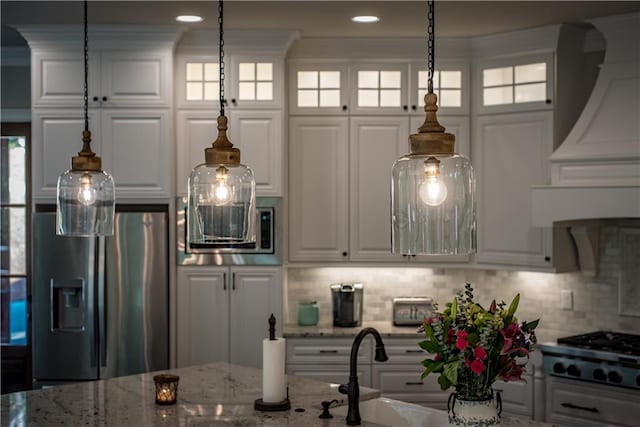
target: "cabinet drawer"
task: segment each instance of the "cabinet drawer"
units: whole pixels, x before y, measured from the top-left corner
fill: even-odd
[[[522,415],[528,417],[533,416],[533,378],[530,376],[523,377],[527,382],[521,381],[513,382],[497,381],[493,386],[494,390],[500,391],[503,405],[503,409],[504,413]]]
[[[572,426],[584,426],[608,424],[618,426],[637,426],[638,419],[640,419],[640,393],[633,390],[621,390],[606,386],[601,386],[593,384],[577,385],[551,378],[547,383],[547,394],[546,417],[548,422],[556,422]]]
[[[437,397],[436,401],[442,398],[445,400],[449,393],[441,390],[437,382],[437,375],[431,375],[421,380],[421,376],[423,369],[420,365],[410,366],[402,365],[398,366],[377,364],[373,366],[373,380],[374,388],[380,389],[385,393],[419,393],[423,400],[431,400],[427,396]]]
[[[421,366],[421,362],[429,356],[429,354],[422,350],[417,344],[423,339],[417,336],[416,338],[402,339],[392,339],[388,338],[384,339],[385,347],[389,359],[385,364],[404,364]],[[376,362],[377,364],[381,364],[381,362]]]
[[[292,375],[299,375],[315,379],[319,381],[337,384],[345,384],[348,382],[350,369],[348,365],[311,366],[307,365],[287,365],[287,374]],[[360,386],[368,387],[372,387],[371,382],[370,365],[358,366],[358,381]]]
[[[295,339],[289,338],[286,343],[287,347],[287,363],[292,364],[344,364],[348,366],[349,362],[353,338],[348,338],[341,339],[333,338],[307,338]],[[370,364],[372,359],[372,340],[368,337],[363,340],[360,346],[358,356],[358,364]]]

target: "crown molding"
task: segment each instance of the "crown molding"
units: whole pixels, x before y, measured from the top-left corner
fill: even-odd
[[[224,35],[224,45],[226,49],[233,50],[234,52],[247,53],[251,52],[277,54],[284,56],[291,46],[293,42],[300,38],[299,32],[290,30],[225,30]],[[177,46],[178,52],[201,53],[206,53],[217,52],[219,47],[219,35],[218,30],[189,30],[183,34]]]

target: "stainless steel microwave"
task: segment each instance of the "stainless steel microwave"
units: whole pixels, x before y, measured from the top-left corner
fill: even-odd
[[[251,244],[233,245],[209,244],[201,244],[193,245],[188,242],[187,228],[188,214],[188,202],[187,197],[178,197],[176,201],[177,237],[177,265],[278,265],[282,264],[281,247],[281,198],[271,197],[256,197],[256,242]]]

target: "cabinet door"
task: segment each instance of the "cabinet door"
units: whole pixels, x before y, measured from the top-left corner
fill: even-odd
[[[226,95],[230,102],[230,108],[244,108],[255,109],[264,108],[277,109],[281,108],[284,94],[283,83],[283,58],[271,55],[234,55],[231,59],[230,68],[231,66],[230,81],[231,91]]]
[[[321,63],[306,63],[292,62],[289,66],[289,112],[293,115],[349,115],[348,68],[344,63],[321,62]]]
[[[360,114],[393,115],[408,114],[409,110],[408,103],[408,65],[401,63],[378,63],[376,64],[359,64],[350,68],[351,72],[350,84],[351,106],[350,110],[351,114]]]
[[[549,111],[511,114],[478,117],[475,124],[473,156],[477,179],[478,262],[483,263],[508,264],[530,267],[550,267],[550,263],[544,257],[551,257],[550,240],[546,230],[532,227],[531,216],[531,186],[549,184],[548,160],[553,148],[553,113]]]
[[[172,96],[171,89],[171,79],[172,55],[171,51],[133,51],[115,50],[113,51],[102,51],[101,58],[101,90],[100,97],[106,97],[102,106],[112,107],[131,106],[148,106],[169,107]]]
[[[72,107],[76,108],[82,105],[84,93],[84,69],[82,51],[77,50],[69,51],[47,51],[33,50],[31,59],[32,107]],[[91,105],[95,104],[92,97],[100,96],[99,81],[99,66],[100,62],[99,55],[92,55],[89,59],[89,101]]]
[[[32,119],[32,183],[33,198],[41,202],[55,201],[57,181],[60,174],[71,168],[71,158],[76,155],[82,149],[82,132],[84,128],[84,121],[82,109],[34,109]],[[91,149],[99,156],[103,156],[100,134],[100,126],[99,113],[90,112],[89,118],[92,135]]]
[[[116,186],[117,197],[170,198],[169,180],[171,168],[168,159],[169,145],[171,130],[168,110],[139,110],[109,109],[102,111],[102,138],[104,150],[104,159],[103,166],[112,172]]]
[[[186,110],[188,111],[177,111],[177,117],[176,166],[177,170],[176,177],[176,190],[177,194],[186,196],[188,193],[188,180],[192,169],[205,161],[205,148],[210,147],[217,136],[217,113],[211,110]]]
[[[282,112],[273,110],[247,110],[237,109],[230,111],[229,137],[234,146],[241,150],[241,162],[251,168],[255,174],[256,186],[256,192],[258,196],[282,196],[282,159],[283,155],[282,126]]]
[[[295,261],[346,261],[348,256],[348,119],[343,117],[298,117],[290,119],[290,180],[290,260]]]
[[[403,256],[391,253],[391,235],[390,194],[392,165],[397,158],[408,151],[408,139],[409,117],[351,117],[350,122],[350,212],[350,259],[360,261],[403,261]]]
[[[229,289],[227,268],[212,268],[196,267],[194,268],[178,268],[177,289],[177,366],[181,367],[213,362],[229,362]]]
[[[283,320],[282,311],[282,272],[280,268],[232,268],[231,272],[230,333],[231,340],[230,351],[230,362],[243,366],[262,367],[262,347],[263,339],[268,338],[268,319],[272,313],[277,318],[276,335],[281,336]]]

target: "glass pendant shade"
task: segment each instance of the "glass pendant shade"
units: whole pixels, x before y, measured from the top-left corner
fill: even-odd
[[[454,152],[454,136],[444,132],[444,128],[437,121],[436,114],[437,108],[436,104],[437,98],[434,94],[428,94],[425,99],[427,118],[418,133],[410,136],[411,152],[396,160],[392,169],[391,204],[392,228],[392,253],[413,255],[445,255],[470,254],[476,252],[475,179],[473,167],[468,159]]]
[[[190,174],[188,204],[188,239],[190,244],[235,244],[252,243],[256,242],[255,225],[256,217],[255,194],[255,178],[252,170],[239,162],[240,152],[230,144],[226,137],[226,117],[220,116],[218,120],[219,135],[213,146],[205,150],[206,162],[195,167]]]
[[[114,229],[115,201],[115,190],[114,181],[111,175],[101,170],[95,171],[90,170],[86,171],[70,169],[59,176],[57,186],[57,202],[56,219],[58,235],[86,237],[91,236],[104,236],[113,235]]]

